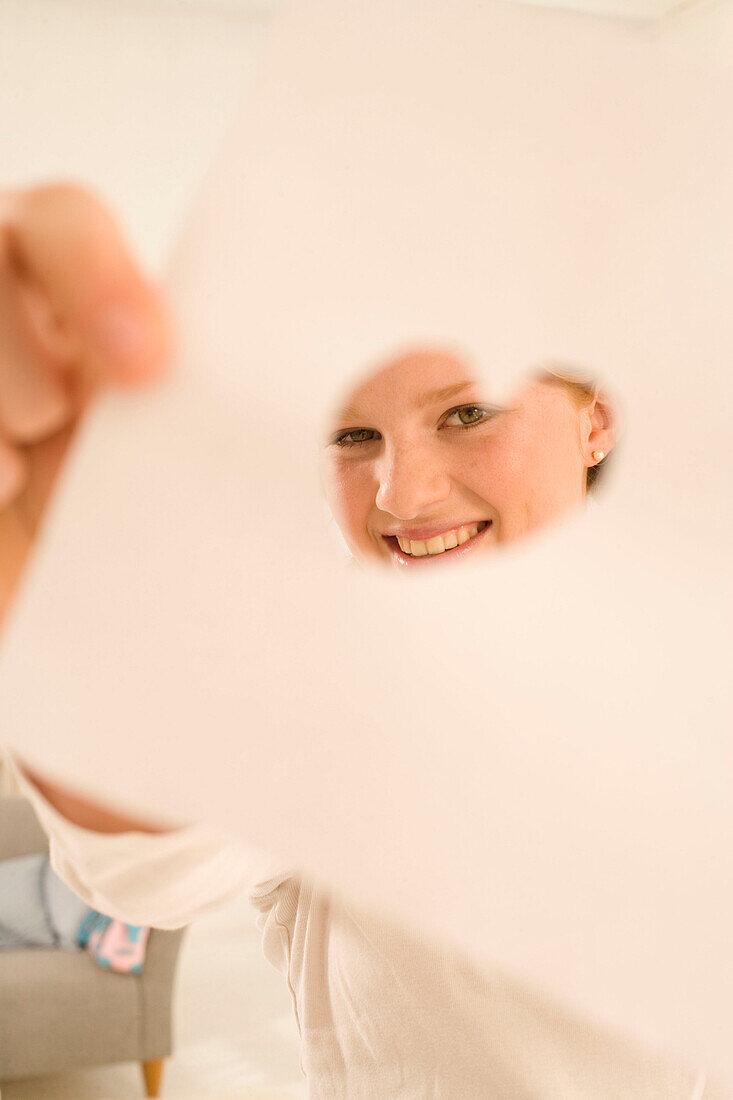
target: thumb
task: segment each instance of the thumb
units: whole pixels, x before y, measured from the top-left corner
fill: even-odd
[[[52,358],[71,364],[92,383],[141,381],[160,372],[170,359],[172,340],[170,319],[160,291],[142,274],[114,217],[94,195],[78,186],[51,185],[14,193],[5,200],[6,226],[13,264],[24,286],[30,320],[38,340],[45,345]]]

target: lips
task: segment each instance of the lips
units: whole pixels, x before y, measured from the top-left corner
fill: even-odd
[[[482,520],[475,523],[460,525],[422,538],[410,537],[411,532],[386,537],[392,551],[408,559],[429,558],[448,553],[466,544],[479,535],[491,525],[491,521]]]

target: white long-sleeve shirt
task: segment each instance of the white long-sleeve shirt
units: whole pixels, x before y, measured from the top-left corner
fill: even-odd
[[[312,1100],[370,1100],[387,1097],[421,1100],[648,1100],[722,1100],[727,1094],[706,1083],[704,1076],[640,1048],[623,1036],[609,1034],[533,993],[506,975],[480,970],[454,952],[331,897],[261,855],[204,828],[191,827],[162,834],[98,834],[75,826],[59,815],[24,777],[17,778],[49,835],[53,865],[62,878],[93,907],[131,922],[169,928],[183,925],[247,890],[256,909],[266,957],[287,979],[301,1040],[301,1064]]]

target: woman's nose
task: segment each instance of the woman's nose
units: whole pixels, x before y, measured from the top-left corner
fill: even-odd
[[[377,471],[379,484],[376,496],[376,503],[378,508],[400,519],[430,518],[436,507],[447,499],[451,488],[450,476],[443,463],[426,448],[407,444],[385,448]]]

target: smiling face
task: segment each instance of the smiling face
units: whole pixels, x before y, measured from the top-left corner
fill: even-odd
[[[357,388],[333,420],[326,451],[325,480],[330,505],[351,552],[362,562],[378,561],[404,568],[424,568],[493,552],[497,546],[513,542],[579,506],[585,497],[587,469],[613,446],[613,425],[608,405],[599,397],[580,400],[573,388],[550,378],[530,381],[509,404],[493,405],[459,357],[441,351],[416,351],[396,359]]]

